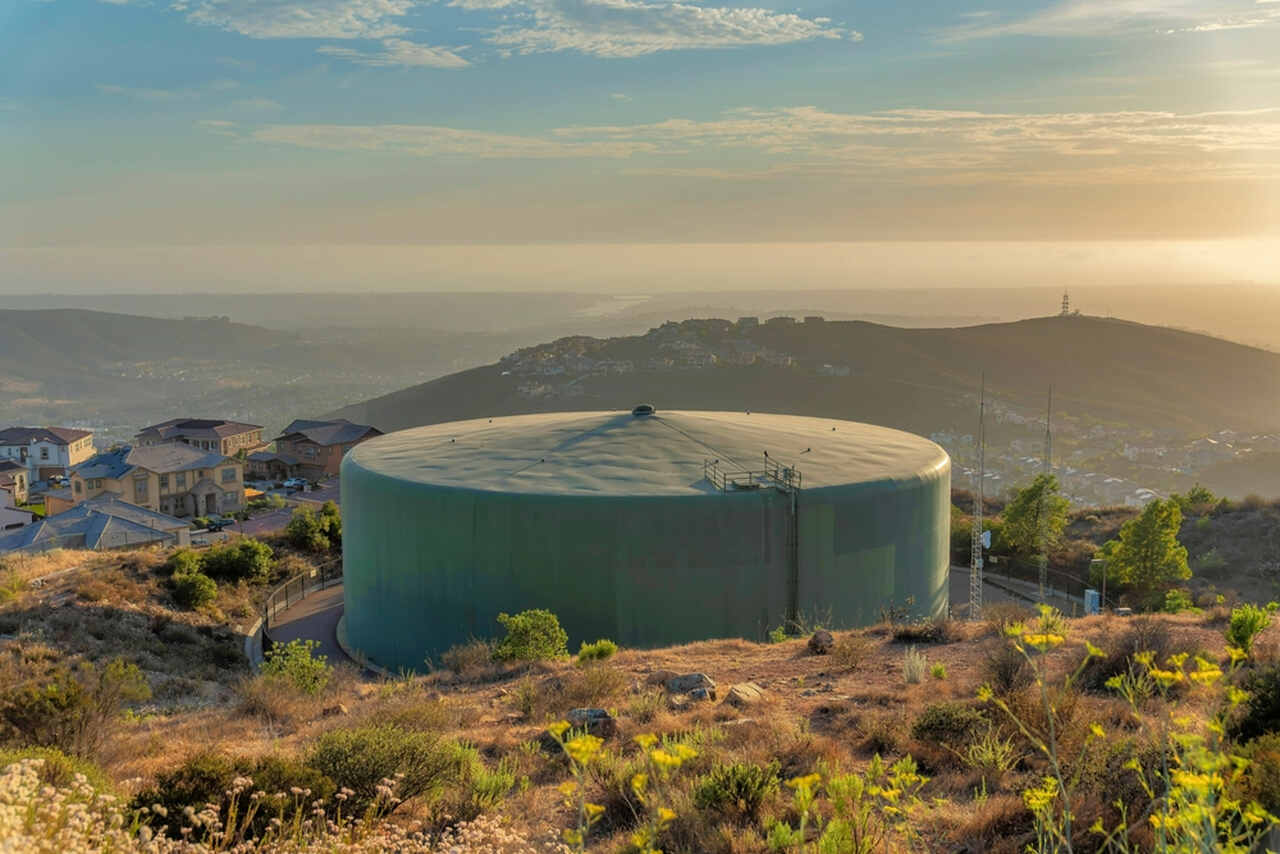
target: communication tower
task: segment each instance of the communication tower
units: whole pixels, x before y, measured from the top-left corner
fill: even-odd
[[[975,621],[981,619],[983,595],[983,525],[985,462],[985,373],[980,383],[979,420],[977,439],[978,457],[971,540],[971,560],[969,610],[969,618]]]
[[[1061,306],[1060,316],[1069,316],[1071,313],[1070,303],[1068,291],[1064,289]]]

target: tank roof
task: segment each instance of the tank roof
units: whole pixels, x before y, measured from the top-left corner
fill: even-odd
[[[906,480],[934,476],[950,462],[945,451],[933,442],[903,431],[844,420],[744,412],[660,411],[640,418],[628,411],[551,413],[450,422],[395,432],[360,444],[347,455],[346,465],[407,481],[444,487],[510,493],[561,495],[633,496],[720,494],[704,476],[704,461],[717,460],[723,473],[763,470],[765,458],[800,471],[805,489],[887,480]]]

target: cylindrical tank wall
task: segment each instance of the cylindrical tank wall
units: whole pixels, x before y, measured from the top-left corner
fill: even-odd
[[[719,637],[759,638],[784,620],[789,604],[791,496],[772,489],[718,495],[607,497],[486,492],[412,482],[365,469],[349,457],[342,469],[346,633],[350,644],[383,667],[418,669],[455,643],[500,634],[497,614],[543,607],[556,613],[574,645],[605,636],[627,646],[656,646]],[[883,607],[913,599],[915,613],[939,613],[945,608],[948,567],[949,465],[920,477],[801,491],[799,498],[799,608],[802,616],[831,620],[837,627],[873,623]]]

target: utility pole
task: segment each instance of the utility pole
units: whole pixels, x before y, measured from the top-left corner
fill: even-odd
[[[1039,595],[1041,602],[1045,602],[1048,584],[1047,573],[1047,539],[1043,534],[1045,523],[1045,490],[1041,489],[1040,504],[1038,516],[1038,520],[1042,533],[1038,536],[1040,548],[1037,558],[1039,573]],[[1052,457],[1052,431],[1051,427],[1052,409],[1052,384],[1048,391],[1048,402],[1046,416],[1043,465],[1045,476],[1052,475],[1053,470]],[[1066,296],[1064,291],[1064,314],[1065,310]]]
[[[985,465],[985,372],[980,380],[979,419],[977,438],[978,462],[972,518],[969,619],[975,621],[981,619],[983,596],[983,523]]]

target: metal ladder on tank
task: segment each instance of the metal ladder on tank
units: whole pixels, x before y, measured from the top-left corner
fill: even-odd
[[[802,474],[797,468],[780,463],[765,452],[762,469],[731,472],[723,471],[719,459],[704,459],[704,477],[721,492],[743,491],[771,487],[776,489],[789,497],[789,520],[787,536],[788,565],[786,620],[789,627],[797,627],[800,621],[799,606],[798,496],[802,486]]]

